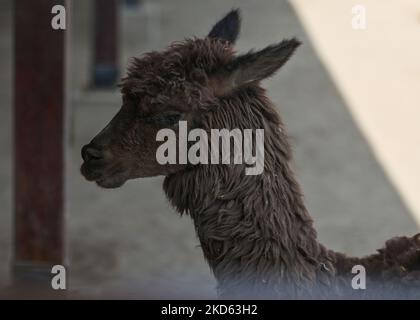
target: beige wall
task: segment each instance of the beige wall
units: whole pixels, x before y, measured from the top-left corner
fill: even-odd
[[[420,1],[416,0],[339,0],[290,0],[310,37],[320,57],[325,64],[347,104],[352,114],[371,146],[375,154],[419,224],[420,224]],[[352,7],[359,4],[366,7],[366,30],[356,30],[352,28]]]

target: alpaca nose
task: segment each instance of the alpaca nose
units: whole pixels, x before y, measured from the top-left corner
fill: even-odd
[[[97,146],[90,144],[83,146],[81,151],[81,155],[84,161],[95,160],[99,160],[103,158],[103,153]]]

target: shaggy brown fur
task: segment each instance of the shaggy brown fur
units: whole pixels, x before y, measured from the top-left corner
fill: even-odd
[[[128,179],[165,174],[164,189],[173,206],[180,212],[191,216],[205,257],[217,278],[220,298],[283,298],[398,297],[420,297],[420,236],[392,238],[378,253],[364,258],[353,258],[328,250],[318,242],[311,218],[302,200],[302,193],[290,167],[291,151],[285,129],[275,108],[259,84],[260,80],[270,76],[284,64],[300,43],[294,39],[286,40],[257,52],[236,56],[231,46],[239,32],[239,16],[237,11],[233,11],[216,25],[206,39],[191,39],[175,43],[162,53],[152,52],[139,59],[135,58],[121,86],[124,100],[121,110],[105,129],[81,150],[85,161],[81,170],[86,177],[104,187],[118,187]],[[190,128],[202,128],[208,132],[212,129],[264,129],[265,137],[264,145],[265,155],[264,172],[260,175],[245,175],[245,165],[159,165],[154,157],[159,144],[155,141],[157,131],[162,128],[176,128],[178,120],[187,120]],[[362,264],[367,270],[367,290],[355,290],[351,289],[352,266]]]

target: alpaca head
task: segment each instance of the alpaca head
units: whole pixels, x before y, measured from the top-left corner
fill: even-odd
[[[235,55],[233,45],[239,33],[240,18],[238,10],[233,10],[213,27],[208,36],[203,39],[194,38],[171,44],[164,52],[151,52],[132,60],[125,78],[121,80],[122,107],[106,127],[93,138],[91,142],[82,148],[82,157],[84,161],[80,171],[88,180],[96,181],[98,185],[109,188],[121,186],[126,180],[135,178],[171,174],[185,169],[186,165],[175,164],[161,165],[156,161],[156,150],[162,142],[156,141],[157,132],[163,128],[173,128],[175,132],[179,120],[185,120],[188,124],[188,129],[205,127],[202,122],[206,114],[219,106],[222,100],[239,93],[246,88],[258,86],[259,81],[270,76],[285,63],[299,44],[295,39],[285,40],[259,51],[254,51],[241,55]],[[233,118],[241,118],[236,113]],[[231,130],[236,124],[230,124]]]

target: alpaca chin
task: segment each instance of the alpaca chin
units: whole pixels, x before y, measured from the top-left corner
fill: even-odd
[[[128,180],[124,178],[114,177],[109,177],[111,178],[107,178],[101,179],[96,181],[96,184],[101,187],[107,189],[113,189],[118,188],[125,184],[125,182]]]

